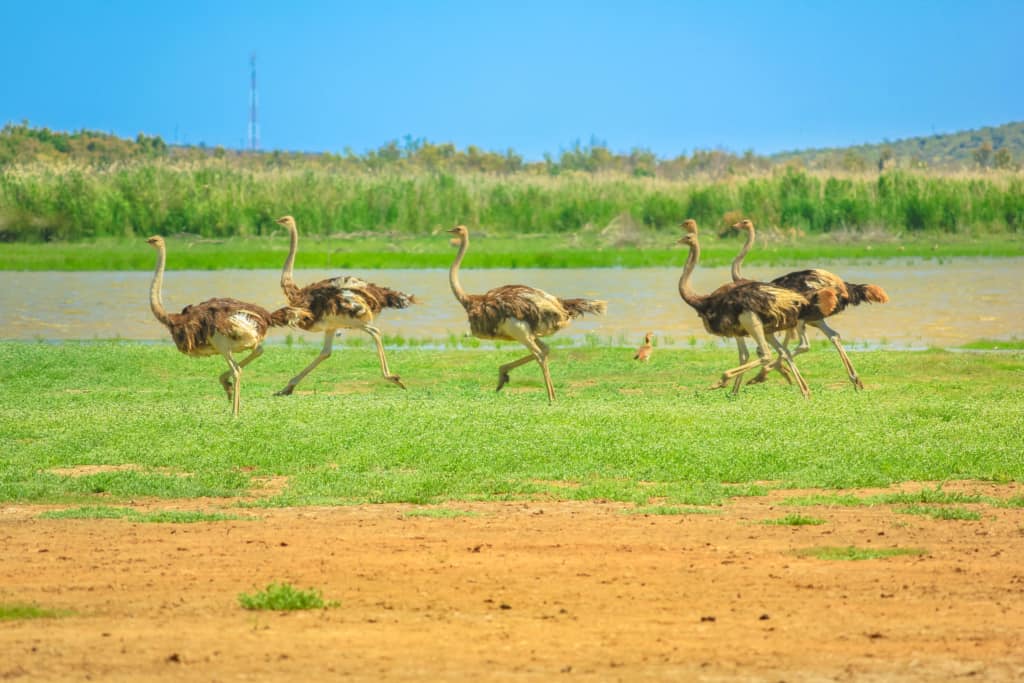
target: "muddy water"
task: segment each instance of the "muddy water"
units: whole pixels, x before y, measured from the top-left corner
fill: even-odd
[[[1020,282],[1024,271],[1024,259],[963,259],[945,263],[919,261],[876,264],[835,264],[828,267],[848,281],[881,284],[890,295],[890,304],[854,307],[831,321],[849,345],[866,344],[900,348],[930,346],[948,347],[983,338],[997,339],[1024,338],[1024,298]],[[0,272],[0,337],[10,339],[164,339],[167,335],[148,310],[149,272]],[[464,270],[460,279],[467,292],[481,292],[500,284],[525,283],[564,297],[590,297],[608,300],[609,315],[579,319],[559,336],[581,339],[589,333],[629,345],[640,341],[644,331],[653,330],[663,345],[709,340],[694,312],[682,302],[677,293],[678,268],[576,269]],[[416,294],[424,303],[406,310],[386,310],[377,321],[386,335],[440,340],[467,332],[464,314],[448,288],[446,270],[364,270],[353,272],[364,279]],[[229,296],[273,308],[284,304],[276,271],[169,271],[165,277],[164,300],[169,311],[215,296]],[[692,281],[697,292],[706,292],[729,280],[728,268],[699,268]],[[796,268],[747,268],[745,276],[765,280]],[[341,273],[304,269],[295,274],[299,284]],[[282,339],[287,331],[275,330],[270,341]],[[300,332],[316,343],[320,336]]]

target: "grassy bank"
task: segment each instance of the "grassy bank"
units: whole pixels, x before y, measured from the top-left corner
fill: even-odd
[[[511,387],[495,395],[496,365],[522,353],[517,347],[486,351],[395,350],[390,365],[407,380],[408,392],[384,384],[369,349],[342,349],[320,367],[292,398],[271,396],[316,353],[314,348],[275,346],[245,371],[241,417],[234,421],[216,379],[223,361],[185,359],[168,344],[100,343],[45,344],[0,343],[0,448],[0,501],[115,503],[135,498],[244,497],[273,477],[283,486],[253,504],[280,505],[521,498],[606,499],[665,504],[710,504],[772,485],[810,487],[879,486],[906,480],[940,481],[949,479],[1024,480],[1024,436],[1019,429],[1023,353],[875,352],[853,354],[867,391],[853,392],[834,353],[821,344],[799,360],[813,392],[809,402],[779,380],[744,389],[738,398],[704,388],[736,359],[734,350],[657,350],[649,365],[633,364],[630,348],[557,348],[551,365],[559,400],[549,407],[538,369],[530,364],[514,372]]]
[[[516,238],[491,235],[473,236],[469,263],[474,268],[555,268],[679,266],[685,258],[685,250],[673,245],[675,234],[646,232],[634,236],[628,245],[615,245],[593,232],[580,235],[541,235]],[[932,258],[1024,256],[1024,238],[1017,234],[972,236],[946,235],[911,236],[899,239],[877,233],[869,236],[842,234],[759,240],[758,246],[747,258],[745,263],[783,266],[812,261],[819,266],[830,260],[881,260],[897,258]],[[395,236],[388,238],[303,236],[297,263],[300,268],[366,269],[371,268],[448,268],[455,254],[444,233],[427,237]],[[101,238],[84,242],[0,243],[0,270],[67,271],[111,270],[152,270],[155,255],[142,238]],[[169,264],[175,270],[198,270],[280,268],[289,249],[286,237],[282,236],[212,239],[181,236],[168,238]],[[712,266],[730,262],[742,242],[738,237],[717,239],[711,233],[702,240],[702,264]]]
[[[204,237],[263,236],[278,229],[272,219],[288,212],[295,215],[304,234],[393,233],[403,235],[425,235],[458,222],[499,235],[574,234],[591,226],[601,229],[622,218],[644,229],[672,232],[680,220],[691,216],[710,229],[738,214],[752,217],[759,225],[814,234],[870,229],[892,233],[1012,233],[1024,229],[1024,174],[1012,171],[957,175],[933,175],[904,171],[838,177],[780,167],[758,176],[735,175],[715,180],[673,180],[578,172],[550,176],[522,172],[510,175],[481,174],[337,172],[325,167],[246,169],[213,159],[205,162],[140,161],[101,168],[82,166],[10,166],[0,170],[0,239],[20,241],[80,240],[101,237],[131,237],[188,232]]]

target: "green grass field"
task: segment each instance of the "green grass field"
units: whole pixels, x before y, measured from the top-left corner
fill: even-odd
[[[539,235],[518,237],[472,236],[471,257],[473,268],[543,268],[679,266],[685,259],[685,250],[675,246],[678,234],[650,231],[638,236],[636,244],[614,246],[604,243],[595,235]],[[1024,257],[1024,240],[1015,234],[965,235],[933,235],[898,238],[877,234],[873,239],[844,235],[811,236],[775,241],[761,240],[745,262],[749,265],[790,265],[801,262],[839,260],[881,260],[897,258]],[[302,236],[297,264],[303,268],[447,268],[455,256],[446,232],[433,236],[335,239]],[[152,270],[155,256],[143,239],[100,238],[86,242],[0,243],[0,270],[41,271]],[[204,240],[186,236],[168,238],[169,262],[177,270],[199,270],[281,268],[288,251],[287,237],[235,237],[218,240]],[[738,237],[717,238],[710,232],[702,241],[702,265],[713,266],[731,262],[743,241]]]
[[[307,379],[295,396],[283,398],[271,395],[316,354],[312,347],[274,345],[244,373],[241,417],[234,419],[215,377],[225,368],[222,359],[186,359],[170,345],[118,342],[48,344],[4,342],[0,344],[0,501],[105,504],[148,499],[223,498],[228,505],[256,490],[267,477],[284,477],[283,488],[247,502],[255,506],[389,502],[432,503],[451,500],[600,499],[666,506],[719,504],[731,496],[758,494],[770,487],[866,487],[906,481],[1024,480],[1024,436],[1020,428],[1024,352],[860,352],[852,356],[868,390],[854,393],[834,352],[821,343],[798,361],[813,390],[809,402],[780,380],[745,388],[738,398],[705,388],[735,361],[735,351],[720,348],[660,349],[648,365],[631,362],[631,348],[556,348],[551,365],[559,400],[548,406],[538,368],[530,364],[514,372],[510,388],[495,394],[496,365],[522,354],[518,347],[453,350],[395,349],[389,361],[410,387],[404,392],[381,381],[375,355],[365,348],[342,348]],[[75,473],[54,470],[85,465],[133,466]]]

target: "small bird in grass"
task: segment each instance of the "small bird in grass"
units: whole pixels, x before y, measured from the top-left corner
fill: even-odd
[[[644,338],[644,342],[637,350],[633,358],[635,360],[646,362],[650,359],[653,349],[651,341],[653,332],[647,332]]]

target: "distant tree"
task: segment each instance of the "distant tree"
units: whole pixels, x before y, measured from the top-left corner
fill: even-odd
[[[1011,152],[1004,147],[1002,147],[995,151],[993,158],[993,164],[995,168],[1002,169],[1008,169],[1013,167],[1013,156]]]
[[[977,164],[983,168],[987,168],[992,165],[993,157],[993,148],[991,142],[986,140],[982,142],[978,148],[973,153],[973,157]]]
[[[892,148],[887,145],[880,150],[878,164],[878,168],[879,172],[882,172],[894,165],[895,154]]]

